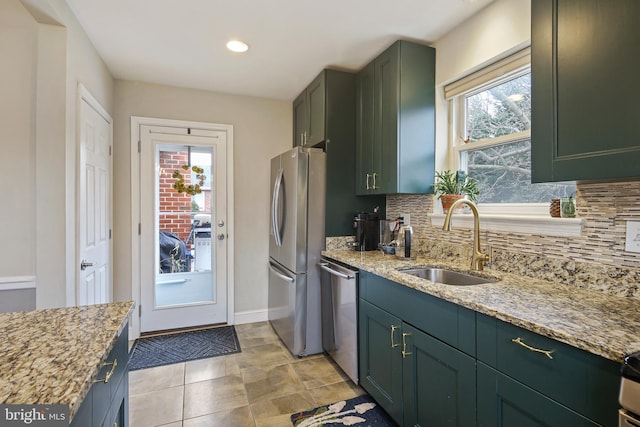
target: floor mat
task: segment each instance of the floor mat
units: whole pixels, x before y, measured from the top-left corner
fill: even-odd
[[[369,395],[364,395],[352,399],[318,407],[311,410],[296,413],[291,415],[292,426],[299,427],[344,426],[344,425],[366,427],[386,427],[397,426],[386,413],[386,412],[377,405]]]
[[[206,358],[237,353],[241,351],[235,328],[231,326],[219,327],[138,339],[134,343],[129,362],[129,371]]]

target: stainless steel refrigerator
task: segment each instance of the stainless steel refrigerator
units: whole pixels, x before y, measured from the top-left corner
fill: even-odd
[[[321,317],[320,271],[317,265],[320,259],[320,252],[325,248],[325,210],[326,162],[325,153],[320,149],[297,147],[271,159],[271,194],[268,302],[268,318],[274,329],[293,355],[303,356],[322,352]]]

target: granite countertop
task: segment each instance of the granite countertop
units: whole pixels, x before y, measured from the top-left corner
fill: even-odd
[[[127,322],[127,318],[133,309],[132,301],[106,304],[20,312],[0,313],[0,334],[3,338],[0,347],[0,404],[69,404],[70,420],[74,416],[112,348]]]
[[[442,267],[469,273],[469,263],[448,263],[421,257],[411,260],[405,260],[376,251],[362,252],[343,250],[329,250],[322,252],[324,256],[386,278],[401,284],[554,339],[616,362],[622,362],[626,355],[640,350],[640,301],[635,298],[612,296],[596,291],[583,290],[568,286],[488,269],[474,274],[495,279],[494,283],[469,286],[455,286],[440,284],[399,272],[398,269],[419,266],[429,266]]]

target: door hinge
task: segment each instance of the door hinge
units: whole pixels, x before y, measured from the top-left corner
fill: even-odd
[[[112,237],[112,229],[109,229],[109,238],[111,241]]]
[[[112,154],[112,147],[110,144],[109,149],[109,156],[113,155]]]
[[[138,153],[141,153],[141,140],[139,140],[138,143]]]
[[[138,226],[138,235],[141,235],[141,223],[139,223]]]
[[[139,311],[138,309],[139,313],[139,315],[140,317],[142,313],[141,306],[141,305],[138,305]]]

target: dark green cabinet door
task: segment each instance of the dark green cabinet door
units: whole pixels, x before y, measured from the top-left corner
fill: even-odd
[[[305,91],[296,98],[293,103],[293,146],[304,146],[304,141],[306,129],[306,112],[307,104],[305,99],[306,91]]]
[[[638,78],[640,59],[638,53],[640,4],[638,0],[536,0],[532,3],[532,182],[626,178],[640,176],[640,141],[637,123],[640,112],[640,84]]]
[[[373,149],[373,166],[375,186],[374,192],[383,194],[396,192],[396,180],[398,164],[397,157],[397,148],[400,136],[398,132],[398,118],[399,112],[398,108],[399,68],[399,44],[395,44],[393,48],[387,49],[375,60],[374,99],[375,112]]]
[[[361,195],[366,195],[371,194],[373,166],[374,116],[374,63],[372,62],[359,72],[356,79],[356,186],[356,194]]]
[[[563,427],[567,426],[576,427],[593,427],[598,425],[543,395],[479,362],[477,368],[477,414],[479,427]]]
[[[307,135],[305,139],[306,146],[313,146],[325,140],[325,81],[326,73],[322,73],[306,88],[307,108]]]
[[[93,422],[93,403],[92,388],[90,388],[81,405],[70,424],[71,427],[80,427],[91,426]]]
[[[385,311],[361,299],[359,303],[359,374],[361,385],[376,401],[398,424],[403,425],[402,367],[401,342],[401,320]]]
[[[429,427],[434,426],[444,427],[449,426],[476,426],[476,368],[474,359],[406,323],[402,325],[402,344],[406,351],[403,360],[403,379],[404,425]]]
[[[357,152],[358,194],[419,194],[432,192],[435,157],[435,49],[406,41],[398,41],[389,47],[359,73],[358,94],[358,148]]]
[[[311,147],[324,141],[325,139],[325,106],[326,101],[325,84],[326,72],[321,72],[293,102],[293,111],[294,139],[293,146],[300,146]]]

